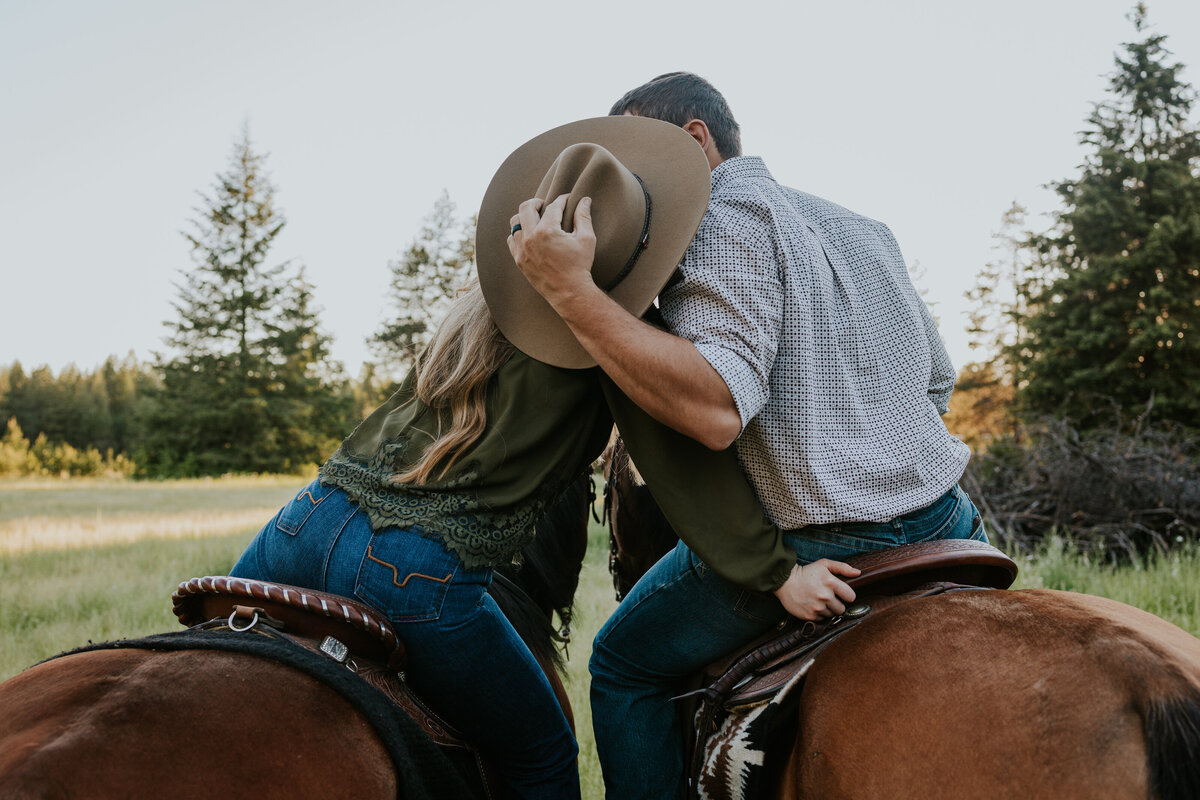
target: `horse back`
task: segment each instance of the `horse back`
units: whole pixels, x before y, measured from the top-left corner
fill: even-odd
[[[283,797],[339,796],[351,790],[359,797],[396,797],[396,781],[388,754],[371,726],[336,692],[311,677],[266,660],[235,653],[204,651],[155,652],[131,649],[81,652],[42,663],[0,685],[0,796],[10,798],[197,796],[234,790],[244,796]]]
[[[830,647],[811,669],[800,703],[800,733],[785,770],[783,797],[1020,797],[1025,798],[1196,797],[1200,728],[1195,725],[1196,698],[1200,696],[1200,640],[1149,614],[1110,600],[1065,592],[1030,590],[963,592],[915,600],[869,620]]]

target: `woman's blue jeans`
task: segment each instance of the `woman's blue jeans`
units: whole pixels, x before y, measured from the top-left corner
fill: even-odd
[[[590,662],[593,727],[608,798],[616,800],[668,800],[685,797],[684,734],[672,698],[680,692],[683,679],[776,626],[786,615],[774,595],[746,590],[718,576],[681,542],[641,578],[598,633]],[[932,505],[886,523],[853,523],[809,527],[783,536],[796,553],[799,564],[825,558],[839,560],[860,553],[940,538],[988,540],[973,502],[957,485]]]
[[[459,558],[439,541],[410,530],[391,528],[373,532],[366,515],[341,490],[312,482],[259,532],[232,570],[230,575],[295,585],[356,599],[388,616],[407,649],[406,677],[418,694],[498,763],[512,797],[556,799],[580,797],[575,739],[544,672],[486,590],[492,578],[491,569],[466,569]]]

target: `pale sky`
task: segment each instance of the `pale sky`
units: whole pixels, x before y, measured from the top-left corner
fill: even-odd
[[[663,72],[686,69],[708,78],[725,95],[741,125],[745,153],[762,156],[780,182],[827,198],[890,225],[932,306],[957,367],[968,361],[964,294],[989,259],[1002,214],[1015,200],[1040,213],[1057,206],[1044,184],[1073,175],[1084,154],[1076,140],[1093,102],[1102,99],[1115,50],[1134,37],[1127,0],[1043,0],[900,2],[896,0],[660,3],[653,0],[555,3],[191,0],[0,0],[0,364],[97,367],[108,355],[148,357],[161,345],[179,273],[192,265],[182,231],[227,158],[244,119],[267,162],[288,224],[269,261],[304,263],[337,357],[353,376],[368,356],[364,341],[386,318],[387,262],[404,250],[444,189],[464,216],[474,212],[494,171],[509,152],[546,128],[604,112],[625,91]],[[1151,0],[1150,19],[1193,83],[1200,83],[1200,1]]]

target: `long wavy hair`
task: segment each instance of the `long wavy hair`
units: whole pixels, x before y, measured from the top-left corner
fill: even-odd
[[[513,347],[500,333],[487,307],[477,279],[472,279],[457,295],[430,343],[417,358],[415,396],[432,410],[450,410],[450,426],[444,429],[439,425],[433,440],[416,463],[404,471],[392,476],[392,482],[420,484],[428,482],[436,471],[440,479],[478,439],[486,427],[486,391],[490,378],[512,355]]]

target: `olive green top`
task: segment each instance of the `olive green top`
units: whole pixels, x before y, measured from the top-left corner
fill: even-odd
[[[767,520],[732,448],[717,453],[651,419],[596,369],[574,370],[550,366],[517,352],[493,376],[487,392],[487,424],[481,437],[444,475],[421,485],[394,483],[390,477],[414,464],[448,418],[416,399],[411,372],[398,391],[360,424],[320,470],[321,483],[342,488],[367,514],[374,530],[396,525],[438,537],[471,568],[504,564],[533,538],[535,524],[558,495],[591,466],[606,444],[614,419],[653,496],[676,532],[715,572],[747,588],[770,591],[783,583],[797,558],[783,543],[780,531]]]
[[[534,526],[557,496],[599,456],[610,435],[612,420],[596,379],[596,370],[570,370],[550,366],[517,352],[491,378],[486,395],[487,424],[480,438],[439,478],[437,472],[426,484],[397,484],[391,477],[414,465],[440,430],[450,426],[449,412],[432,409],[415,397],[415,375],[411,372],[396,392],[358,426],[320,470],[321,483],[340,487],[366,512],[375,530],[390,526],[413,529],[442,539],[470,569],[507,563],[534,536]]]

